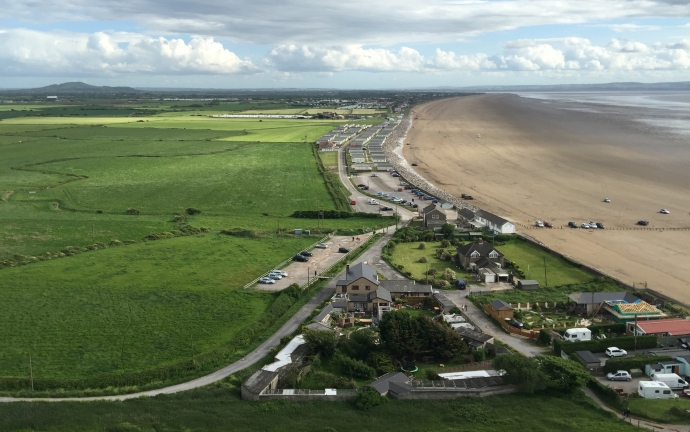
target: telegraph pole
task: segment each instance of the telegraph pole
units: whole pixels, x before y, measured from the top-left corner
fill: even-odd
[[[32,367],[32,359],[30,354],[29,356],[30,370],[30,375],[31,387],[32,393],[34,390],[33,376]]]

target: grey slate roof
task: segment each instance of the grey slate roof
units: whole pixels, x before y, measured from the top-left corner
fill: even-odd
[[[422,209],[422,214],[424,214],[424,215],[433,210],[436,209],[436,205],[432,204],[430,204]]]
[[[242,385],[242,386],[246,388],[251,392],[255,394],[259,394],[268,387],[271,382],[278,374],[278,372],[273,372],[259,369],[246,380]]]
[[[379,285],[381,288],[385,288],[389,293],[425,293],[432,294],[433,290],[431,285],[420,284],[416,284],[415,281],[407,280],[382,280]]]
[[[468,256],[475,251],[479,252],[481,257],[488,257],[489,253],[494,250],[498,253],[499,258],[503,256],[503,254],[492,246],[491,243],[484,241],[480,242],[476,241],[459,247],[457,249],[458,255],[463,256]]]
[[[495,310],[499,310],[504,308],[508,308],[511,310],[515,309],[509,304],[504,301],[500,300],[495,300],[490,303],[490,304]]]
[[[600,364],[601,360],[590,351],[576,351],[576,354],[584,363],[588,364],[592,363],[596,363]]]
[[[335,332],[335,330],[325,325],[320,322],[314,322],[306,326],[306,329],[314,331],[322,331]]]
[[[491,213],[487,212],[483,210],[477,210],[476,215],[485,219],[489,221],[498,226],[502,226],[507,223],[509,223],[509,221],[505,219]]]
[[[469,209],[465,208],[463,208],[458,212],[459,216],[460,216],[470,221],[474,219],[475,213]]]
[[[319,323],[323,321],[326,317],[332,313],[333,309],[333,308],[332,304],[327,304],[322,310],[316,317],[314,317],[313,321]]]
[[[487,257],[483,257],[474,262],[474,264],[479,268],[487,268],[491,269],[496,268],[501,268],[501,266]]]
[[[410,380],[404,373],[400,372],[390,372],[380,377],[376,380],[367,385],[372,387],[378,391],[379,393],[383,395],[388,392],[390,383],[406,383]]]
[[[386,301],[391,302],[392,300],[389,292],[384,288],[379,288],[367,293],[358,294],[348,293],[348,300],[352,302],[367,302],[371,301],[376,298],[379,298]]]
[[[493,337],[484,333],[464,328],[460,327],[455,329],[456,333],[463,337],[477,342],[484,343],[494,338]]]
[[[369,266],[363,263],[359,263],[349,267],[349,270],[346,270],[345,279],[340,280],[335,284],[338,286],[347,285],[351,282],[356,280],[360,278],[366,278],[378,287],[379,283],[376,270]]]
[[[568,295],[569,298],[578,304],[600,304],[606,301],[620,301],[622,300],[628,303],[634,303],[640,299],[632,294],[627,292],[597,292],[593,293],[589,292],[576,292]]]
[[[677,356],[676,359],[682,359],[686,362],[690,364],[690,355],[685,355],[683,356]]]

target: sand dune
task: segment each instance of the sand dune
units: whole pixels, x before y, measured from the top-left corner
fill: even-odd
[[[631,230],[639,219],[647,219],[653,228],[690,228],[690,140],[669,138],[621,115],[572,111],[544,101],[521,98],[515,95],[478,95],[432,102],[415,108],[415,119],[403,153],[408,161],[418,163],[417,172],[438,186],[457,196],[463,193],[472,193],[478,206],[517,222],[524,231],[537,219],[552,221],[557,226],[592,221],[605,223],[607,230],[558,229],[548,230],[528,229],[528,234],[581,262],[588,264],[629,283],[647,282],[651,288],[690,304],[690,231]],[[663,215],[657,212],[662,207],[671,210],[671,215]],[[602,202],[606,196],[613,201],[609,204]]]

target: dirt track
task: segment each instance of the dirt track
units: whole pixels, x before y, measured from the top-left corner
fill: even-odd
[[[647,282],[650,288],[690,303],[690,231],[631,230],[637,220],[646,219],[653,228],[690,228],[690,169],[690,140],[668,141],[651,132],[646,132],[622,117],[606,116],[558,109],[538,101],[511,95],[479,95],[433,102],[414,108],[415,120],[406,140],[412,144],[403,149],[407,161],[418,163],[417,172],[438,186],[457,196],[463,193],[472,193],[478,206],[521,224],[520,230],[533,225],[535,219],[551,221],[555,226],[592,221],[604,223],[610,230],[563,229],[543,230],[529,229],[528,234],[583,263],[590,265],[629,283]],[[670,209],[671,215],[658,214],[661,207]],[[603,203],[605,197],[611,198],[611,203]]]

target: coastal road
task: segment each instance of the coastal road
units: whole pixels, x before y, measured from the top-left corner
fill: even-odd
[[[144,396],[150,397],[165,394],[170,394],[182,392],[205,386],[221,380],[259,361],[269,353],[270,349],[278,345],[282,337],[292,334],[307,318],[314,310],[318,306],[334,294],[336,281],[344,277],[344,270],[336,276],[320,291],[278,330],[262,344],[243,358],[221,369],[210,374],[188,382],[153,390],[121,395],[77,398],[16,398],[0,397],[0,402],[42,401],[47,402],[74,401],[119,401],[138,398]],[[391,229],[390,233],[381,238],[358,258],[352,263],[366,262],[373,262],[380,257],[381,250],[393,235],[395,230]]]

